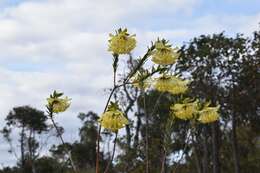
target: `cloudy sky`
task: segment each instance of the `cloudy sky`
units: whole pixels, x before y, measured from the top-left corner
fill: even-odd
[[[0,103],[0,127],[4,126],[4,119],[10,109],[15,106],[28,105],[44,110],[45,99],[54,89],[65,92],[65,94],[72,98],[72,105],[69,112],[59,116],[57,120],[66,127],[66,140],[76,139],[79,122],[76,117],[79,112],[86,112],[90,110],[100,113],[105,101],[106,94],[103,90],[111,85],[111,56],[107,51],[107,44],[108,34],[119,27],[127,27],[131,33],[136,33],[139,47],[133,54],[137,56],[143,53],[147,44],[158,37],[164,37],[168,39],[174,44],[180,45],[195,36],[225,31],[229,35],[233,36],[237,33],[244,33],[248,36],[259,27],[260,17],[260,0],[220,0],[216,1],[204,0],[80,0],[0,0]],[[15,158],[6,152],[8,146],[0,137],[0,164],[14,164]]]

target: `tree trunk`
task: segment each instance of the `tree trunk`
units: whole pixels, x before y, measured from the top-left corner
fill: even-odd
[[[26,173],[25,172],[25,157],[24,144],[25,132],[25,128],[23,124],[22,127],[21,136],[20,143],[21,157],[21,162],[22,172]]]
[[[30,130],[29,134],[28,143],[29,157],[30,161],[32,162],[33,155],[32,150],[32,130]]]
[[[34,152],[36,152],[35,148],[32,148],[32,173],[36,173],[35,163],[36,157],[36,153]],[[33,141],[35,141],[35,133],[33,130],[32,139],[33,137]]]
[[[145,151],[146,167],[146,173],[149,173],[150,171],[150,167],[149,152],[149,135],[148,137],[149,129],[149,125],[148,114],[146,110],[146,105],[145,94],[143,90],[143,99],[145,119]]]
[[[195,161],[197,172],[198,173],[202,173],[201,164],[198,154],[198,150],[196,144],[194,144],[195,146],[194,147],[194,151],[193,149],[194,153]]]
[[[219,142],[218,135],[219,137],[218,126],[218,122],[216,122],[211,125],[212,131],[212,144],[213,160],[213,173],[220,173],[220,168],[219,153]]]
[[[127,125],[125,126],[126,134],[127,141],[127,145],[130,149],[131,145],[131,133],[129,125]]]
[[[137,115],[136,129],[134,139],[134,145],[133,143],[134,148],[137,148],[139,141],[139,136],[141,124],[141,115],[140,108],[141,107],[137,106],[137,112],[136,117]]]
[[[33,153],[33,139],[32,135],[33,131],[34,130],[30,129],[28,140],[28,146],[29,154],[29,158],[28,159],[30,160],[28,160],[31,166],[32,172],[33,173],[35,173],[34,169],[34,165],[33,156],[34,158]]]
[[[231,134],[232,146],[233,159],[234,163],[235,173],[240,173],[240,165],[239,161],[238,146],[237,141],[236,126],[236,117],[233,112],[232,117],[232,130]]]
[[[203,138],[202,136],[203,140],[203,173],[209,173],[209,164],[208,159],[209,161],[208,152],[208,141],[207,143],[208,133],[207,128],[205,125],[203,128]]]
[[[162,153],[161,160],[161,169],[160,173],[165,173],[166,171],[165,166],[166,168],[166,156],[167,154],[164,148]]]

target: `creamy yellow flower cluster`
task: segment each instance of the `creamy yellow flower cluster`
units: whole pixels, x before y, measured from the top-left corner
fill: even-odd
[[[111,102],[107,109],[101,116],[99,120],[98,120],[102,127],[103,127],[113,132],[117,132],[120,129],[124,127],[128,124],[128,119],[125,117],[123,112],[121,111],[120,110],[118,104],[116,103]]]
[[[163,75],[156,79],[155,86],[156,89],[161,92],[168,92],[174,94],[181,94],[185,93],[188,89],[188,83],[190,83],[186,80],[183,80],[177,77],[178,76],[168,75]]]
[[[132,35],[128,34],[127,29],[121,30],[123,29],[118,29],[120,30],[117,30],[115,35],[111,34],[110,35],[111,38],[109,40],[109,49],[107,50],[111,51],[116,54],[127,54],[131,52],[136,46],[136,42],[135,35]]]
[[[193,102],[180,104],[180,103],[173,104],[170,108],[172,112],[172,116],[175,117],[180,118],[178,119],[186,120],[193,119],[195,114],[196,114],[198,108],[197,101]]]
[[[219,111],[219,106],[215,107],[206,107],[200,111],[199,110],[199,115],[200,115],[198,119],[198,121],[200,121],[202,123],[208,123],[217,121],[219,118],[218,109]]]
[[[174,64],[179,57],[178,49],[176,48],[172,48],[172,46],[167,43],[169,42],[164,39],[160,40],[158,39],[155,44],[155,49],[152,54],[152,61],[157,64],[162,65],[169,65]]]
[[[102,114],[101,119],[100,117],[99,121],[101,124],[101,126],[105,128],[114,132],[115,132],[122,128],[127,124],[128,124],[128,120],[127,120],[122,112],[118,110],[114,111],[106,111],[106,112]]]
[[[160,76],[154,79],[153,79],[150,77],[142,81],[138,77],[134,77],[132,81],[134,86],[139,88],[144,89],[148,88],[152,86],[157,90],[161,92],[168,92],[172,94],[184,94],[188,89],[188,87],[189,81],[180,79],[179,77],[172,75],[168,75],[164,74]]]
[[[70,100],[67,96],[62,98],[61,98],[63,95],[63,93],[59,93],[55,91],[54,90],[53,95],[52,93],[48,99],[47,97],[47,104],[46,106],[50,112],[57,113],[63,112],[67,110],[69,107],[71,103],[71,98]]]
[[[180,104],[181,103],[177,103],[171,106],[170,108],[172,112],[172,116],[180,119],[185,120],[197,119],[199,122],[204,123],[211,123],[216,121],[219,119],[219,115],[218,110],[219,110],[219,106],[215,107],[209,107],[209,104],[204,105],[201,110],[199,104],[199,103],[196,99],[196,101]]]

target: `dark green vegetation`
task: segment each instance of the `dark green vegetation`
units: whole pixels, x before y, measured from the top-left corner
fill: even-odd
[[[149,165],[150,173],[221,173],[258,173],[260,169],[260,62],[260,31],[256,31],[251,38],[246,38],[242,35],[231,38],[224,35],[224,33],[211,35],[203,35],[193,39],[181,47],[181,57],[176,67],[172,71],[192,80],[187,96],[209,100],[221,106],[220,112],[221,118],[218,122],[206,125],[198,124],[194,125],[190,122],[169,119],[169,107],[178,97],[166,93],[162,94],[152,90],[145,94],[146,105],[144,105],[139,91],[131,86],[127,86],[116,91],[115,99],[118,100],[124,112],[131,122],[125,129],[125,133],[118,138],[119,151],[112,166],[110,173],[143,173],[145,169],[145,131],[148,130],[149,148]],[[94,173],[96,155],[97,115],[92,112],[78,114],[82,124],[79,130],[79,141],[72,141],[63,145],[54,146],[49,149],[51,154],[47,156],[38,155],[41,147],[35,136],[50,133],[53,127],[49,126],[45,113],[29,107],[17,107],[6,117],[6,126],[2,131],[4,137],[11,147],[12,139],[10,135],[16,127],[19,132],[20,153],[17,159],[17,167],[4,168],[0,173],[66,173],[71,171],[65,149],[70,148],[73,160],[81,173]],[[109,152],[100,152],[100,164],[103,170],[110,156]],[[107,139],[115,137],[109,132],[104,132],[101,136],[104,149],[107,145]],[[145,127],[144,106],[148,115],[149,125]],[[134,60],[129,56],[129,68],[133,68]]]

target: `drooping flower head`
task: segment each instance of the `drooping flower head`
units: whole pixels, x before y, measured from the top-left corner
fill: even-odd
[[[161,92],[169,92],[173,94],[180,94],[185,93],[188,89],[188,84],[189,82],[185,80],[183,80],[175,76],[171,75],[163,75],[161,76],[155,80],[155,89],[156,89]]]
[[[136,42],[135,35],[130,35],[127,31],[127,29],[122,30],[121,28],[118,30],[117,30],[115,35],[111,34],[110,33],[109,45],[109,49],[107,50],[111,51],[115,54],[127,54],[131,52],[136,46]]]
[[[67,97],[68,96],[62,98],[63,94],[64,93],[59,93],[55,91],[54,90],[53,95],[52,93],[48,99],[47,97],[47,103],[48,101],[47,105],[46,105],[49,111],[54,113],[58,113],[66,111],[69,107],[71,103],[71,99]]]
[[[208,105],[210,104],[206,104],[206,105],[203,109],[198,112],[199,114],[199,116],[198,121],[202,123],[211,123],[217,121],[219,119],[219,115],[218,110],[219,110],[219,106],[213,107],[209,107]]]
[[[198,101],[192,101],[194,102],[189,102],[185,103],[185,102],[181,104],[182,103],[177,103],[171,106],[170,108],[172,112],[172,116],[176,117],[183,120],[188,120],[193,119],[197,112],[198,106]]]
[[[128,122],[127,118],[124,116],[123,112],[121,112],[117,103],[113,103],[112,101],[108,107],[107,111],[102,114],[99,120],[98,120],[102,127],[109,130],[113,132],[117,132],[118,130],[122,128],[129,123]]]
[[[169,42],[164,39],[160,40],[159,41],[159,38],[155,44],[155,49],[152,54],[152,61],[157,64],[162,65],[169,65],[175,63],[179,56],[179,54],[177,48],[172,48],[172,46],[167,43]]]

